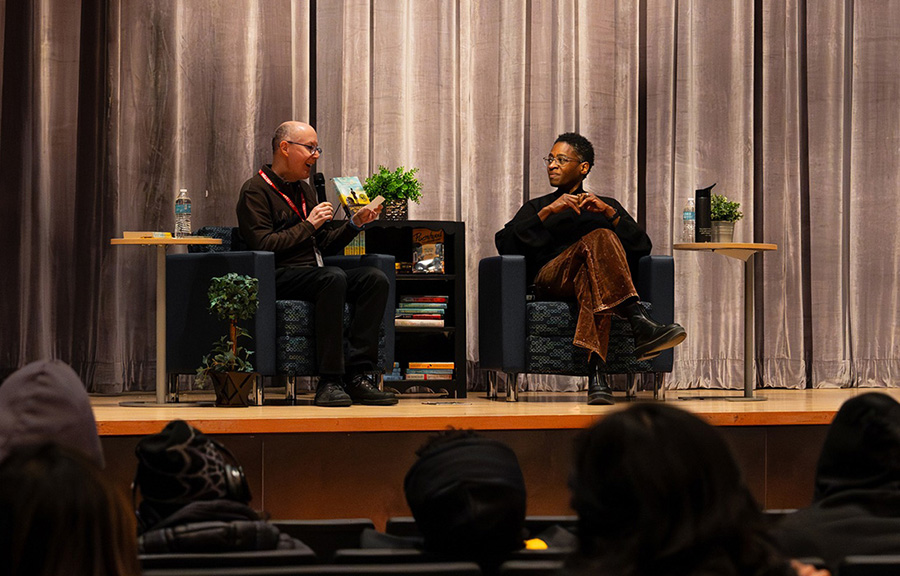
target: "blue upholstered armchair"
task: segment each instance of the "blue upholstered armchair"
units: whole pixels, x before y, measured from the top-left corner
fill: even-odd
[[[479,367],[488,370],[488,396],[496,398],[496,371],[507,373],[507,401],[517,401],[516,376],[520,373],[531,373],[588,376],[588,352],[572,344],[577,319],[578,307],[576,302],[534,300],[528,293],[524,256],[505,255],[482,259],[479,264]],[[663,390],[664,373],[673,371],[673,350],[667,350],[651,360],[638,362],[633,354],[634,348],[630,324],[625,320],[613,317],[607,360],[604,371],[608,374],[627,374],[627,395],[634,395],[636,373],[654,373],[654,398]],[[674,322],[674,262],[671,256],[646,256],[641,259],[635,285],[645,307],[659,323],[668,324]]]
[[[253,276],[259,279],[259,309],[247,329],[253,339],[246,346],[254,352],[251,360],[257,372],[265,376],[287,376],[286,399],[293,402],[296,376],[317,376],[313,306],[311,302],[295,300],[276,300],[274,254],[269,252],[241,250],[237,229],[229,227],[202,227],[196,234],[222,239],[222,245],[190,246],[191,253],[167,255],[166,274],[167,369],[171,394],[176,393],[175,378],[178,374],[193,374],[218,339],[227,332],[227,324],[209,313],[207,292],[211,278],[231,272]],[[347,269],[363,265],[377,267],[386,273],[390,283],[388,302],[395,302],[395,258],[386,254],[325,257],[325,264]],[[390,371],[394,357],[394,310],[390,304],[386,309],[379,337],[379,369]],[[350,320],[349,304],[344,317],[345,328]]]

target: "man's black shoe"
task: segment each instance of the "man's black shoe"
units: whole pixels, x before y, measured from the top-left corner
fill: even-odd
[[[588,405],[610,405],[614,404],[614,400],[612,391],[606,379],[606,374],[598,369],[594,368],[589,378],[588,393]]]
[[[647,315],[642,307],[637,304],[633,304],[628,307],[628,319],[632,329],[634,341],[634,353],[638,361],[650,359],[660,352],[673,347],[685,340],[686,333],[683,327],[678,324],[663,325],[658,323]]]
[[[353,403],[367,405],[394,405],[398,403],[396,396],[391,392],[379,390],[372,379],[368,374],[362,373],[354,376],[346,388],[349,395]]]
[[[351,398],[343,389],[340,378],[335,377],[324,376],[319,378],[314,402],[316,406],[331,407],[346,407],[351,406],[352,402]]]

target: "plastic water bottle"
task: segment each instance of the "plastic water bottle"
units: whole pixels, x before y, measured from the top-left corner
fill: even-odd
[[[683,223],[681,239],[684,242],[691,243],[695,242],[695,202],[694,198],[689,198],[683,210]]]
[[[187,195],[187,189],[181,188],[179,194],[175,201],[175,223],[174,238],[180,238],[190,236],[192,232],[191,227],[191,200]]]

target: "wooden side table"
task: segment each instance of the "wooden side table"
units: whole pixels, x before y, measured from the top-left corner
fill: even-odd
[[[157,246],[156,287],[156,383],[155,387],[156,403],[134,402],[121,403],[130,406],[149,406],[164,405],[175,399],[167,395],[166,378],[166,250],[169,245],[203,245],[222,244],[221,239],[196,236],[177,238],[112,238],[109,242],[113,245],[126,245]]]
[[[754,273],[753,258],[755,254],[777,250],[777,245],[764,243],[709,243],[677,243],[673,245],[673,250],[694,251],[703,251],[717,253],[740,260],[744,261],[744,395],[740,397],[731,397],[726,400],[742,401],[765,400],[764,397],[754,396],[754,379],[753,362],[755,358],[755,343],[754,330],[755,326],[754,309]]]

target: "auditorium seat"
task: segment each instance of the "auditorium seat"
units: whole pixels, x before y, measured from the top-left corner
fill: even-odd
[[[517,374],[528,373],[585,376],[589,374],[588,351],[572,344],[578,313],[578,304],[574,302],[531,299],[526,282],[526,265],[524,256],[504,255],[485,258],[479,262],[479,360],[481,368],[488,370],[488,397],[496,397],[496,374],[501,371],[507,374],[506,401],[517,401]],[[635,375],[643,373],[652,373],[654,377],[654,399],[665,392],[663,377],[673,369],[673,350],[666,350],[650,360],[636,361],[630,324],[626,320],[613,316],[607,358],[603,371],[608,374],[625,374],[627,378],[627,395],[632,396],[636,392]],[[635,285],[643,305],[656,321],[665,324],[674,323],[674,261],[672,256],[653,256],[641,257]]]
[[[346,518],[341,519],[283,520],[272,520],[271,522],[279,531],[299,540],[314,550],[321,561],[330,562],[335,552],[340,549],[354,549],[360,547],[360,537],[364,529],[374,529],[374,524],[372,520],[367,518]]]
[[[143,569],[179,569],[202,568],[245,567],[297,566],[317,563],[317,558],[314,553],[303,550],[268,550],[266,551],[228,552],[214,553],[186,553],[144,554],[140,555],[140,562]]]
[[[841,562],[836,576],[895,576],[900,575],[900,555],[857,555],[847,557]]]
[[[558,526],[573,531],[577,525],[578,518],[574,515],[527,515],[525,522],[525,527],[530,537],[534,537],[553,526]],[[391,535],[405,537],[414,537],[421,536],[414,518],[409,516],[390,517],[386,523],[385,532]]]
[[[176,379],[178,374],[194,374],[216,341],[227,333],[227,323],[211,314],[208,309],[208,291],[210,279],[231,272],[253,276],[259,280],[259,307],[253,319],[243,324],[252,338],[246,346],[254,352],[251,360],[256,371],[264,376],[284,376],[287,382],[286,398],[290,403],[294,398],[295,377],[317,375],[312,302],[296,300],[276,300],[274,253],[242,249],[238,228],[207,226],[198,230],[196,235],[221,239],[223,244],[189,246],[189,254],[173,254],[166,257],[166,290],[167,370],[171,394],[177,394]],[[395,300],[395,275],[394,256],[376,254],[348,256],[338,255],[325,257],[325,264],[347,269],[363,266],[372,266],[383,270],[389,281],[388,303]],[[387,306],[380,330],[378,367],[382,372],[391,370],[394,357],[394,310]],[[349,307],[345,312],[345,324],[349,324],[350,312]]]
[[[500,567],[499,572],[499,576],[552,576],[558,573],[562,568],[564,564],[564,560],[517,560],[505,561]]]
[[[291,567],[240,567],[232,568],[156,569],[143,571],[143,576],[306,576],[385,576],[389,575],[406,576],[479,576],[483,573],[477,564],[464,562],[440,563],[436,562],[417,564],[347,565],[322,565]]]

